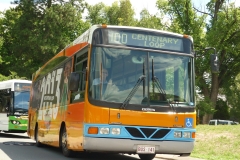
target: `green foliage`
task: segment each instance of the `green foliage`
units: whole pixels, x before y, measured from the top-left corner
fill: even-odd
[[[204,98],[206,99],[203,99],[199,101],[198,100],[197,109],[199,112],[199,117],[203,117],[206,113],[209,114],[214,114],[215,110],[216,111],[213,107],[213,103],[209,100],[211,99]]]
[[[93,6],[89,5],[87,7],[88,13],[89,11],[88,16],[86,16],[87,21],[88,21],[92,24],[99,24],[118,25],[133,26],[136,24],[136,20],[134,18],[134,11],[130,2],[130,0],[120,0],[119,3],[116,1],[111,5],[113,6],[107,6],[103,3],[102,2],[94,5]]]
[[[8,80],[9,79],[1,74],[0,75],[0,81]]]
[[[12,69],[11,67],[9,68],[8,66],[12,66],[11,61],[13,61],[13,63],[16,59],[16,57],[12,51],[13,46],[11,46],[13,40],[13,36],[12,32],[14,29],[14,27],[15,23],[20,16],[21,13],[16,12],[14,9],[9,9],[11,10],[8,10],[1,15],[2,18],[0,20],[0,33],[2,40],[0,50],[0,54],[2,61],[1,60],[0,70],[0,74],[7,76],[11,73],[8,71]]]
[[[117,25],[119,24],[119,20],[118,18],[120,15],[120,8],[117,1],[116,1],[111,5],[113,6],[106,6],[105,10],[106,14],[105,17],[106,15],[105,20],[106,18],[106,24]]]
[[[235,81],[235,77],[239,74],[240,62],[239,64],[240,58],[239,54],[240,48],[240,40],[239,42],[240,34],[239,25],[240,12],[238,8],[233,4],[229,4],[228,1],[224,0],[211,1],[207,4],[208,12],[202,11],[192,6],[191,0],[158,0],[157,3],[160,12],[168,16],[171,22],[169,28],[170,30],[175,32],[189,34],[193,37],[195,45],[195,50],[197,50],[196,67],[196,84],[203,95],[205,99],[210,99],[213,105],[213,109],[214,109],[220,89],[226,92],[230,86],[234,85]],[[204,49],[207,47],[212,47],[216,48],[217,54],[219,55],[220,63],[220,74],[212,74],[210,71],[210,67],[209,63],[210,59],[210,54],[212,54],[213,50],[206,52]],[[206,109],[206,114],[211,114],[210,109]],[[229,90],[229,95],[234,90]],[[206,23],[208,17],[209,23]]]
[[[142,10],[140,15],[141,15],[140,19],[136,25],[136,26],[140,27],[151,28],[155,29],[164,30],[165,28],[163,24],[165,22],[162,22],[163,17],[159,17],[156,15],[151,15],[148,10],[144,9]]]
[[[218,99],[217,102],[215,110],[216,110],[216,111],[213,116],[214,119],[226,119],[226,120],[230,119],[229,108],[226,102],[221,99]]]
[[[130,26],[131,26],[135,25],[134,14],[134,10],[132,9],[132,5],[130,1],[131,0],[120,0],[120,10],[118,21],[119,19],[119,25]]]
[[[95,5],[92,6],[90,5],[87,6],[87,9],[89,13],[88,14],[86,17],[87,20],[92,24],[100,24],[107,23],[107,19],[105,17],[105,12],[104,8],[106,7],[104,3],[100,2],[102,3],[99,3]]]
[[[19,77],[16,72],[11,72],[10,70],[10,75],[9,76],[5,76],[1,74],[0,75],[0,81],[3,81],[13,79],[28,79],[25,77]]]
[[[228,101],[228,103],[230,106],[230,119],[238,121],[240,121],[240,104],[239,106],[240,102],[240,74],[238,74],[237,77],[236,76],[234,83],[227,89],[223,91],[225,91],[224,94],[225,94]]]
[[[21,0],[15,9],[11,9],[6,12],[2,21],[0,22],[3,24],[0,30],[3,35],[4,42],[0,52],[3,60],[1,74],[7,76],[10,74],[9,70],[14,71],[20,75],[18,76],[24,76],[30,78],[32,73],[36,71],[41,66],[66,46],[88,28],[89,24],[82,21],[82,14],[84,6],[81,0],[77,0],[65,1],[65,3],[58,3],[58,1],[50,0],[36,1],[36,2],[25,0]]]

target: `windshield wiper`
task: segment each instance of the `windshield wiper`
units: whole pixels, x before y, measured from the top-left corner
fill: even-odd
[[[146,77],[145,75],[141,75],[138,80],[137,82],[127,97],[121,106],[120,109],[125,109],[128,104],[133,96],[135,94],[139,87],[142,81],[144,81]]]
[[[157,77],[153,77],[153,83],[154,81],[159,91],[164,97],[164,100],[165,98],[170,108],[174,111],[175,111],[175,109],[172,103],[168,100],[167,101],[166,93],[162,87],[160,82],[158,78]]]
[[[159,91],[164,97],[164,100],[165,98],[170,108],[174,111],[176,111],[172,103],[170,103],[166,96],[166,93],[161,84],[159,79],[155,76],[154,71],[154,63],[152,58],[152,82],[155,83]]]

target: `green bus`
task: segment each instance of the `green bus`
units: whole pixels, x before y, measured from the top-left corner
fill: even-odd
[[[28,111],[30,95],[31,81],[27,80],[11,79],[13,80],[9,80],[0,82],[0,131],[11,133],[24,133],[27,131],[28,121]]]

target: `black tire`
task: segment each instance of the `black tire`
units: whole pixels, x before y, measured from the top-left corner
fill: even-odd
[[[35,132],[35,143],[36,141],[35,145],[38,147],[42,147],[42,143],[40,142],[39,141],[39,136],[38,125],[36,125]]]
[[[154,158],[156,154],[138,154],[138,156],[139,156],[141,160],[150,160],[154,159]]]
[[[67,138],[67,132],[65,127],[64,127],[61,132],[60,138],[61,148],[63,155],[67,157],[72,157],[74,152],[73,151],[68,149],[68,145],[67,140],[68,136]]]

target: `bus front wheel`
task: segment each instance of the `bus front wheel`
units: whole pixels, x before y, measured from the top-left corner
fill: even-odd
[[[139,156],[141,160],[150,160],[154,159],[154,158],[156,154],[138,154],[138,156]]]
[[[61,147],[63,155],[67,157],[72,157],[73,155],[73,151],[69,150],[68,147],[68,141],[67,137],[68,139],[66,128],[64,127],[61,132],[61,142],[60,140],[61,144]]]

